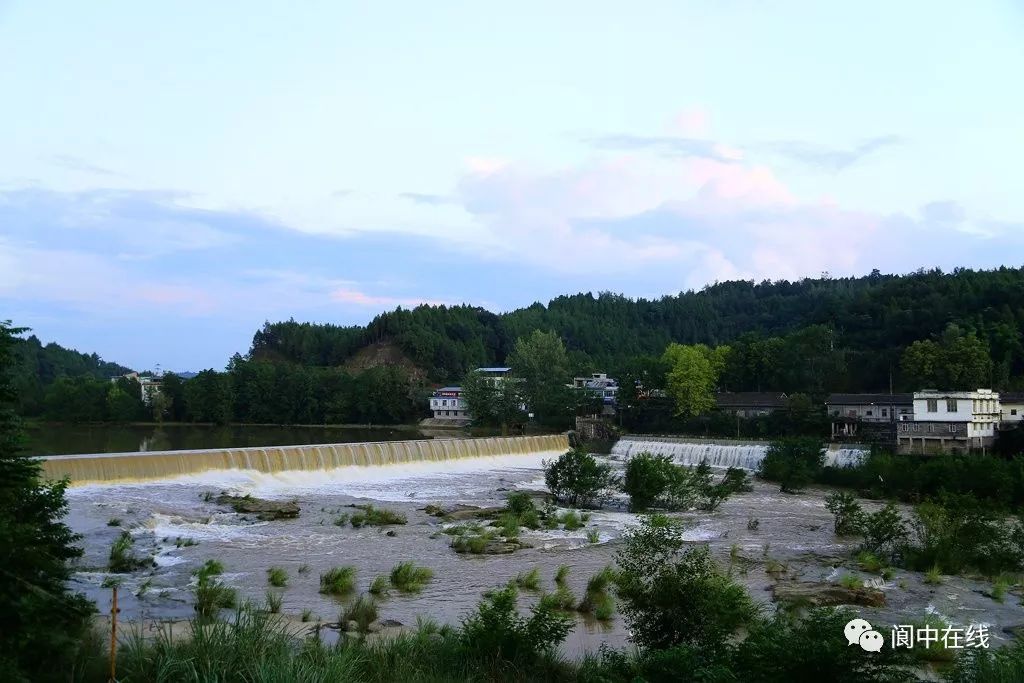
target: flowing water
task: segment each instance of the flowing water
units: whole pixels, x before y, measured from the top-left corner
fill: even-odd
[[[82,535],[85,552],[74,585],[96,601],[101,614],[109,610],[109,590],[102,587],[109,548],[122,529],[131,532],[139,555],[153,554],[156,567],[125,576],[119,599],[122,620],[149,624],[186,619],[192,615],[192,572],[208,559],[219,559],[225,566],[224,582],[238,589],[241,598],[264,601],[269,566],[281,566],[289,573],[288,587],[271,590],[283,596],[282,614],[295,620],[307,609],[324,621],[336,621],[343,606],[396,564],[407,559],[434,569],[435,577],[419,595],[393,594],[380,603],[380,617],[412,625],[418,616],[456,624],[475,607],[483,591],[501,585],[520,572],[540,567],[544,590],[551,590],[558,565],[571,565],[569,584],[579,598],[589,577],[613,560],[623,532],[638,521],[617,499],[592,514],[586,528],[575,531],[525,531],[521,537],[533,546],[510,555],[478,556],[455,554],[441,530],[446,524],[422,511],[425,504],[500,506],[509,490],[543,490],[542,462],[565,450],[564,435],[532,441],[474,440],[444,443],[441,452],[415,440],[400,445],[349,445],[291,447],[275,455],[229,449],[216,456],[202,453],[66,458],[47,461],[47,469],[77,467],[82,480],[96,482],[102,472],[112,481],[74,484],[69,490],[69,524]],[[851,557],[855,541],[834,536],[822,489],[784,496],[774,485],[756,481],[752,492],[731,497],[716,512],[680,512],[688,542],[705,543],[757,601],[771,605],[769,588],[778,580],[765,572],[771,561],[787,567],[781,581],[837,581],[841,575],[858,573]],[[1024,622],[1024,611],[1012,594],[1003,605],[981,595],[987,584],[954,577],[938,588],[922,584],[920,575],[902,571],[884,586],[887,607],[858,610],[871,622],[904,623],[933,611],[959,623],[991,623],[995,641],[1002,637],[999,628]],[[221,491],[299,502],[301,513],[298,519],[258,522],[211,501]],[[760,452],[754,446],[649,441],[673,448],[672,455],[695,462],[717,455],[720,466],[753,465]],[[626,645],[629,633],[619,616],[608,626],[580,618],[564,649],[569,656],[595,650],[600,644]],[[408,525],[357,529],[333,524],[338,516],[353,511],[348,505],[369,502],[406,513]],[[319,575],[333,566],[357,566],[357,592],[343,600],[318,594]],[[143,469],[159,479],[126,482],[112,464],[125,465],[138,480]],[[623,450],[638,447],[625,440],[610,461],[620,468]],[[235,465],[236,469],[207,469],[211,460]],[[205,464],[198,466],[167,465],[172,458]],[[523,590],[520,602],[528,606],[537,596]],[[599,543],[588,542],[587,530],[597,531]],[[140,458],[146,467],[134,466],[126,457]],[[320,470],[318,462],[344,465]],[[178,539],[192,539],[197,545],[179,544]],[[359,464],[360,453],[375,455]]]
[[[701,441],[679,437],[629,436],[618,441],[613,448],[612,455],[621,459],[643,452],[659,455],[669,455],[677,463],[692,466],[705,462],[716,468],[734,467],[756,472],[767,452],[768,444],[752,442]],[[867,453],[866,449],[833,446],[827,450],[825,464],[829,466],[845,467],[859,463]]]

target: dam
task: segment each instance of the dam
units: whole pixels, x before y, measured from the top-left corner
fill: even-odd
[[[733,467],[754,471],[758,469],[767,452],[768,444],[763,442],[741,442],[705,440],[684,437],[632,435],[621,438],[614,446],[611,452],[613,457],[624,459],[640,453],[649,453],[653,455],[668,455],[676,462],[683,465],[694,466],[704,462],[715,468]],[[826,451],[825,466],[844,467],[858,464],[869,452],[864,448],[830,445]]]
[[[522,455],[564,451],[568,449],[568,436],[563,434],[528,436],[434,439],[260,447],[50,456],[41,459],[44,475],[50,479],[70,478],[71,485],[142,482],[222,470],[245,470],[271,474],[293,471],[324,471],[350,467],[374,467],[424,462],[440,462],[459,459]]]

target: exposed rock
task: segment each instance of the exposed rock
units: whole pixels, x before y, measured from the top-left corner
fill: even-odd
[[[216,504],[229,506],[233,508],[235,512],[249,514],[253,514],[262,521],[271,521],[281,519],[291,519],[299,517],[300,509],[298,503],[291,501],[273,501],[255,498],[248,496],[234,496],[226,494],[222,494],[216,498]]]
[[[436,517],[443,518],[454,521],[459,521],[471,519],[494,517],[504,511],[505,507],[480,507],[462,504],[457,504],[447,509],[435,504],[430,504],[421,509],[427,514]]]
[[[384,628],[391,628],[402,627],[403,623],[399,621],[392,619],[384,619],[379,622],[380,626]]]
[[[393,530],[388,530],[385,535],[389,537],[394,537],[397,535],[395,531]]]
[[[368,633],[378,633],[382,630],[382,626],[381,622],[377,621],[373,621],[368,624],[366,629]]]
[[[453,544],[452,547],[457,553],[464,554],[493,555],[510,554],[520,549],[533,547],[532,546],[516,539],[490,539],[477,551],[473,551],[468,544]]]
[[[772,587],[774,601],[793,602],[816,606],[856,605],[874,607],[880,607],[885,605],[886,601],[884,593],[878,589],[865,587],[849,588],[837,584],[827,583],[782,583]]]

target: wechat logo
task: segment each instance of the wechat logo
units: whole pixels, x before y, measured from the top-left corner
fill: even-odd
[[[848,645],[859,644],[862,649],[868,652],[877,652],[882,649],[884,642],[883,636],[878,632],[874,630],[869,622],[863,619],[857,618],[848,622],[844,628],[844,634],[848,641]]]

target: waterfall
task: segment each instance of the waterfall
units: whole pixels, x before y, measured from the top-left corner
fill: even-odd
[[[440,461],[470,457],[501,456],[564,451],[569,447],[566,434],[511,437],[491,437],[479,439],[444,439],[308,445],[200,450],[52,456],[41,458],[44,475],[49,479],[70,478],[72,484],[137,481],[145,481],[216,470],[255,470],[266,473],[289,471],[314,471],[356,466],[377,466],[424,461]]]
[[[706,461],[710,466],[717,468],[734,467],[753,471],[758,469],[769,447],[764,443],[718,442],[672,437],[634,436],[621,438],[613,447],[611,455],[623,459],[644,452],[656,455],[667,455],[680,464],[694,466]],[[830,448],[826,453],[825,466],[845,467],[858,464],[866,454],[865,450],[854,448]]]

